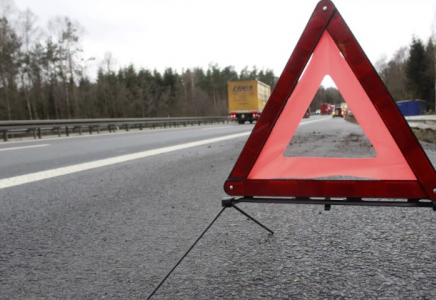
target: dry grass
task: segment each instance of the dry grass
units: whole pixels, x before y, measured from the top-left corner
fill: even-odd
[[[415,135],[418,139],[418,140],[423,141],[430,143],[436,144],[436,131],[429,129],[416,129],[414,128],[412,129]]]

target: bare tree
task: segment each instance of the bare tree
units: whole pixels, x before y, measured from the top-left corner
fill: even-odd
[[[18,50],[20,46],[20,43],[15,32],[10,26],[8,21],[4,16],[0,21],[0,68],[1,74],[0,74],[3,93],[5,98],[7,113],[7,117],[10,121],[12,118],[11,99],[15,98],[18,95],[12,95],[12,91],[16,90],[16,84],[15,79],[18,69],[17,71]]]
[[[37,17],[28,9],[19,14],[19,19],[18,26],[19,34],[21,38],[21,49],[20,72],[21,87],[25,97],[29,119],[33,119],[32,110],[35,115],[35,118],[37,118],[36,110],[34,105],[34,101],[32,101],[29,91],[32,85],[31,59],[32,57],[31,52],[31,48],[42,36],[40,28],[37,25],[36,27]]]
[[[71,107],[71,99],[74,103],[74,115],[80,115],[78,99],[76,96],[76,84],[78,83],[75,75],[81,71],[77,69],[80,59],[79,57],[82,50],[79,43],[80,37],[83,31],[82,27],[76,22],[74,22],[67,17],[56,17],[49,22],[49,29],[56,39],[57,45],[58,43],[59,58],[57,66],[59,75],[62,81],[64,86],[67,117],[70,118],[72,110]]]

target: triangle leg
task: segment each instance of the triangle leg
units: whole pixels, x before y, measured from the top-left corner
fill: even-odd
[[[227,198],[224,198],[222,201],[222,206],[225,207],[232,207],[234,208],[242,214],[247,217],[254,222],[266,230],[272,235],[274,234],[274,232],[264,225],[262,224],[258,221],[236,206],[237,201],[235,198],[231,197]]]

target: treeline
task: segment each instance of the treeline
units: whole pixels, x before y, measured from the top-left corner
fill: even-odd
[[[391,60],[387,60],[386,56],[382,57],[376,64],[377,71],[395,100],[398,101],[412,99],[419,99],[427,101],[427,110],[435,112],[435,77],[436,59],[435,42],[431,37],[425,45],[420,38],[414,36],[409,47],[403,47],[396,51]]]
[[[118,117],[201,116],[223,116],[228,113],[227,104],[227,81],[257,79],[273,87],[277,79],[271,70],[244,69],[238,74],[232,66],[221,68],[216,65],[210,65],[205,71],[201,68],[188,69],[180,74],[169,68],[162,73],[142,69],[138,71],[131,65],[116,72],[100,69],[95,83],[88,82],[79,85],[79,90],[86,85],[87,97],[81,102],[89,108],[83,117],[89,118],[106,117],[111,118]]]
[[[316,94],[313,100],[310,105],[310,111],[314,112],[315,111],[320,108],[321,103],[340,104],[344,102],[346,102],[336,87],[325,87],[321,85]]]
[[[0,120],[39,119],[97,118],[158,117],[227,115],[227,81],[258,79],[274,88],[277,78],[272,70],[259,70],[255,67],[244,69],[238,73],[233,66],[221,67],[213,63],[205,69],[199,67],[185,70],[180,73],[170,68],[161,73],[155,70],[140,69],[132,65],[117,69],[110,54],[106,55],[95,75],[88,76],[89,63],[95,58],[86,58],[80,44],[83,31],[82,26],[66,17],[52,19],[45,29],[38,25],[36,16],[30,10],[22,11],[15,9],[12,0],[0,0]],[[404,47],[397,51],[390,61],[383,57],[375,66],[396,101],[408,99],[422,99],[428,101],[430,109],[434,110],[435,56],[435,45],[431,38],[425,46],[419,38],[414,37],[410,48]],[[316,95],[311,108],[313,111],[322,102],[341,103],[343,100],[338,90],[332,87],[326,88],[321,86]]]
[[[258,79],[273,87],[277,79],[271,70],[258,70],[254,67],[250,69],[246,68],[239,72],[230,66],[222,68],[214,64],[209,65],[207,69],[199,68],[187,69],[179,73],[169,67],[162,73],[155,70],[138,69],[132,65],[116,70],[111,55],[107,55],[101,63],[97,74],[92,81],[86,72],[90,59],[83,58],[83,51],[80,46],[81,34],[83,30],[79,24],[72,21],[67,17],[52,19],[44,30],[37,25],[36,16],[30,11],[20,12],[14,8],[12,2],[1,0],[0,5],[1,10],[0,29],[0,120],[37,119],[103,118],[149,117],[227,115],[227,81],[238,80]]]

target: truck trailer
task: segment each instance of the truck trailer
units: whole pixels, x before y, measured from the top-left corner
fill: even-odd
[[[396,102],[398,107],[403,115],[404,116],[409,116],[422,115],[426,114],[427,102],[423,100],[414,99],[416,100],[408,100],[400,101]]]
[[[332,114],[333,110],[334,110],[334,106],[332,104],[328,103],[321,103],[320,108],[320,113],[323,114],[328,114],[328,115]]]
[[[258,120],[270,96],[271,92],[270,86],[267,85],[257,80],[251,80],[247,81],[228,81],[228,100],[229,118],[237,119],[239,124],[244,124],[247,120],[251,123]]]

